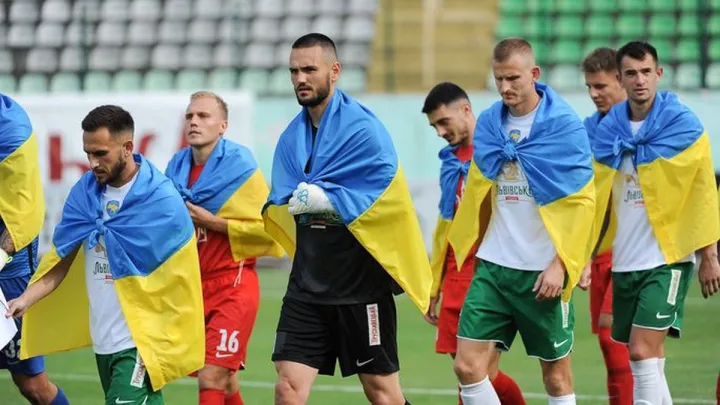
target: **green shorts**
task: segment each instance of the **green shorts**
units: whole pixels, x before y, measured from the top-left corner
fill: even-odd
[[[668,335],[679,339],[684,307],[684,301],[692,278],[694,263],[681,263],[672,265],[666,265],[648,270],[612,273],[613,291],[613,314],[612,337],[616,341],[627,344],[630,339],[630,335],[632,327],[660,330],[668,330]]]
[[[130,405],[163,405],[164,401],[161,391],[153,391],[144,365],[135,348],[108,355],[102,355],[96,354],[96,362],[103,390],[105,394],[105,405],[111,405],[125,404]]]
[[[494,341],[497,349],[505,351],[509,350],[518,331],[529,355],[547,361],[554,361],[567,356],[571,351],[573,346],[574,308],[572,302],[564,302],[559,298],[547,301],[536,301],[536,293],[532,291],[534,284],[541,272],[518,270],[501,266],[487,261],[478,261],[477,269],[466,296],[460,317],[458,338],[479,341]]]

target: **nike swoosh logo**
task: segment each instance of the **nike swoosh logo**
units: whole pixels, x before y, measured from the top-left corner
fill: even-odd
[[[361,367],[373,361],[375,359],[373,358],[372,358],[368,360],[363,362],[360,362],[358,358],[358,360],[356,360],[356,365],[357,367]]]
[[[558,343],[559,342],[554,342],[554,347],[557,348],[561,347],[563,345],[569,341],[569,339],[567,339],[563,341]]]
[[[118,404],[127,404],[135,402],[136,401],[131,400],[125,401],[121,400],[118,398],[117,397],[115,403]]]
[[[234,354],[229,353],[231,354],[226,354],[216,353],[216,358],[223,358],[230,357]]]
[[[657,314],[656,312],[656,318],[659,319],[665,319],[671,317],[671,315],[662,315],[658,312]]]

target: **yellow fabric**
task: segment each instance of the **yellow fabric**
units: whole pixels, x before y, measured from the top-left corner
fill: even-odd
[[[38,145],[36,136],[33,132],[28,139],[17,149],[3,160],[0,164],[0,215],[11,237],[16,251],[23,249],[28,245],[40,234],[45,216],[45,202],[41,179],[38,155]]]
[[[698,140],[682,152],[670,159],[657,159],[651,163],[638,166],[638,177],[650,223],[667,264],[674,263],[699,249],[717,242],[720,237],[720,215],[709,138],[706,131]],[[595,224],[602,223],[599,212],[607,206],[612,188],[613,180],[618,171],[596,162],[596,185],[598,201],[598,211]],[[607,237],[614,239],[614,234],[608,233]]]
[[[136,276],[125,277],[115,281],[119,300],[132,337],[144,362],[154,390],[159,390],[167,384],[203,367],[205,354],[205,332],[202,293],[196,240],[194,236],[162,264],[146,277]],[[89,329],[89,307],[85,282],[83,248],[82,244],[66,278],[58,289],[32,307],[24,316],[22,329],[23,337],[20,354],[23,359],[92,345]],[[34,283],[50,271],[60,260],[53,246],[53,251],[44,256],[38,269],[29,284]]]
[[[431,297],[437,297],[441,289],[443,277],[448,250],[448,244],[447,239],[452,221],[441,216],[438,216],[438,220],[434,231],[431,263],[432,277]]]
[[[248,258],[264,256],[282,257],[282,247],[278,244],[265,232],[263,220],[261,213],[262,207],[267,199],[269,192],[266,182],[260,170],[256,170],[218,211],[217,215],[228,220],[228,234],[234,261],[241,261]]]
[[[288,204],[281,205],[283,206],[269,205],[263,215],[266,232],[276,241],[281,245],[291,259],[293,258],[296,250],[296,224],[293,217],[288,211]]]

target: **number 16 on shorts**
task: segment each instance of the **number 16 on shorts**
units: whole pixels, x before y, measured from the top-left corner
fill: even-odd
[[[239,331],[235,330],[230,332],[228,335],[228,329],[219,329],[218,331],[220,335],[220,342],[216,348],[216,357],[221,358],[230,357],[238,353],[240,347],[240,343],[238,339]]]

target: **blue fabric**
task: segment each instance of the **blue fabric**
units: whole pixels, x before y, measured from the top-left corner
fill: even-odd
[[[108,220],[103,220],[101,201],[102,190],[91,171],[87,172],[71,190],[64,207],[61,222],[56,228],[53,237],[53,243],[60,258],[64,257],[73,251],[82,243],[87,241],[90,248],[94,247],[100,235],[104,236],[112,275],[115,280],[129,276],[147,276],[189,241],[195,232],[192,222],[182,199],[170,180],[141,155],[137,154],[133,157],[140,166],[136,180],[126,197],[119,211]]]
[[[191,148],[186,148],[175,154],[169,163],[165,173],[172,181],[184,200],[196,205],[201,206],[215,215],[225,203],[237,190],[257,169],[257,164],[249,149],[234,142],[221,138],[213,150],[196,182],[189,189],[187,186],[190,173],[193,164]]]
[[[342,92],[336,89],[322,117],[313,147],[311,118],[305,108],[294,118],[280,137],[273,160],[271,191],[266,205],[285,205],[300,182],[318,185],[323,189],[347,226],[371,206],[388,186],[397,172],[398,162],[396,153],[389,134],[372,112]],[[309,158],[312,158],[310,172],[305,174],[304,168]]]
[[[594,146],[597,129],[601,121],[605,116],[605,114],[599,112],[595,112],[594,114],[586,118],[583,122],[586,129],[588,135],[591,148],[594,152]]]
[[[18,357],[20,348],[21,340],[22,318],[15,319],[18,331],[11,341],[0,351],[0,369],[5,369],[9,370],[11,374],[17,374],[33,376],[45,371],[44,356],[36,357],[21,361]],[[26,289],[31,278],[29,274],[17,277],[0,279],[0,289],[5,297],[8,301],[19,297]],[[4,313],[4,309],[0,309]]]
[[[53,400],[49,405],[70,405],[68,398],[67,398],[62,390],[59,386],[56,386],[58,390],[56,396]]]
[[[679,102],[676,95],[670,92],[657,92],[653,105],[644,122],[636,134],[632,135],[630,124],[630,113],[628,100],[615,105],[598,127],[594,146],[595,160],[615,169],[619,169],[622,159],[622,155],[627,152],[631,153],[634,166],[651,163],[657,159],[670,159],[686,149],[701,137],[704,131],[703,126],[699,120],[689,108]]]
[[[12,255],[11,261],[7,263],[0,273],[0,280],[13,278],[28,275],[32,275],[36,269],[38,264],[37,251],[38,253],[38,238],[35,238],[29,245]],[[4,227],[0,224],[0,233],[3,233]]]
[[[474,134],[474,160],[484,177],[494,181],[505,163],[509,161],[518,161],[527,177],[529,185],[538,204],[542,206],[580,191],[593,177],[590,146],[586,130],[574,110],[565,102],[547,85],[536,82],[536,90],[541,98],[531,130],[530,137],[517,143],[509,137],[502,126],[509,110],[501,100],[480,114]]]
[[[441,191],[441,196],[439,204],[440,215],[445,219],[450,219],[454,218],[458,184],[460,177],[467,178],[468,173],[471,161],[463,162],[456,156],[455,152],[460,146],[447,145],[439,153],[439,157],[441,161],[440,187]]]
[[[27,140],[32,133],[32,126],[28,116],[23,108],[12,99],[6,95],[0,94],[0,163],[4,160]]]

